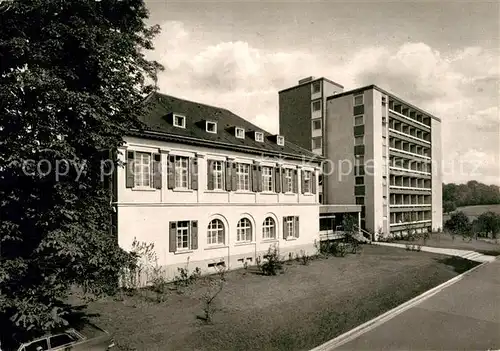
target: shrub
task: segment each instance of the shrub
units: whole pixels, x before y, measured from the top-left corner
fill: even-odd
[[[500,232],[500,215],[490,211],[487,212],[483,213],[477,218],[476,223],[477,232],[482,233],[487,236],[491,235],[494,240]]]
[[[189,268],[188,270],[189,262],[189,256],[185,267],[179,267],[177,268],[179,275],[174,276],[174,284],[178,290],[182,290],[181,289],[189,286],[198,280],[201,275],[201,269],[197,266],[194,271],[189,274]]]
[[[261,272],[265,275],[277,275],[279,272],[283,272],[283,261],[280,256],[279,251],[276,247],[269,247],[268,251],[263,257],[266,261],[260,265]]]
[[[308,265],[312,259],[312,257],[306,254],[307,253],[303,250],[301,250],[300,253],[300,260],[301,264],[306,265]]]
[[[449,220],[445,222],[445,227],[452,235],[453,240],[455,235],[469,236],[471,229],[471,225],[468,217],[463,212],[459,211],[452,214]]]
[[[226,274],[227,270],[225,265],[215,265],[214,267],[216,270],[216,274],[205,278],[206,287],[206,291],[202,294],[203,308],[204,315],[203,320],[207,323],[212,323],[214,315],[217,310],[215,302],[216,302],[216,298],[224,288],[226,281]]]

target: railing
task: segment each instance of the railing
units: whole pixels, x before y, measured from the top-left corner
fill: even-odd
[[[331,229],[332,230],[323,230],[319,232],[320,236],[320,241],[333,240],[341,239],[345,237],[345,232],[343,231],[339,231]]]

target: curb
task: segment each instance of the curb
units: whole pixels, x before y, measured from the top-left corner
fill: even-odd
[[[350,341],[375,328],[414,306],[436,294],[445,288],[452,285],[479,268],[491,262],[484,262],[467,271],[433,288],[388,311],[380,315],[369,321],[364,323],[337,337],[328,341],[327,342],[312,349],[309,351],[327,351],[332,350]]]

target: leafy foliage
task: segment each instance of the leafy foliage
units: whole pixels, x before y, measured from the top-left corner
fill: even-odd
[[[500,215],[490,211],[489,211],[480,215],[473,223],[473,228],[475,233],[479,236],[488,236],[491,234],[493,238],[497,237],[498,233],[500,233]]]
[[[446,214],[456,210],[456,204],[452,201],[444,201],[443,204],[443,213],[447,213]]]
[[[445,224],[445,228],[449,231],[454,235],[458,235],[467,236],[471,231],[471,225],[469,219],[463,212],[459,211],[460,212],[453,213],[450,218]]]
[[[160,28],[145,25],[148,14],[143,0],[71,0],[12,0],[0,10],[0,112],[0,276],[0,324],[3,330],[12,329],[36,334],[65,323],[66,311],[60,307],[72,284],[80,285],[89,293],[99,294],[113,292],[120,270],[130,263],[130,256],[119,248],[112,220],[114,212],[110,202],[114,201],[110,178],[102,178],[101,159],[110,159],[109,169],[118,167],[116,148],[123,143],[124,132],[142,127],[136,116],[144,113],[142,101],[151,88],[146,83],[146,78],[159,68],[157,63],[146,60],[143,50],[152,49],[152,39]]]
[[[263,257],[265,261],[263,263],[259,263],[259,267],[264,275],[276,275],[280,272],[283,272],[283,266],[284,262],[279,254],[279,250],[275,247],[269,247],[267,253]]]
[[[476,205],[500,204],[500,188],[495,185],[488,185],[475,181],[470,181],[465,184],[456,184],[452,183],[448,184],[443,184],[443,205],[451,203],[456,207]],[[445,210],[445,213],[450,212]]]
[[[358,232],[359,228],[358,227],[357,217],[353,215],[345,215],[343,219],[342,224],[345,234],[346,241],[349,245],[351,248],[353,253],[355,253],[359,250],[360,246],[360,244],[358,240],[355,236]]]

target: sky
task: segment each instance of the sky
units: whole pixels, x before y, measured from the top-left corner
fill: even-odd
[[[158,76],[159,90],[163,93],[190,100],[226,108],[270,132],[278,133],[278,91],[296,85],[299,79],[310,76],[325,77],[341,84],[348,90],[373,83],[442,119],[443,174],[444,182],[463,183],[473,179],[490,184],[500,184],[500,2],[496,1],[320,1],[178,1],[145,0],[150,12],[149,24],[159,24],[163,30],[155,39],[155,50],[148,53],[148,58],[158,60],[165,68]]]

